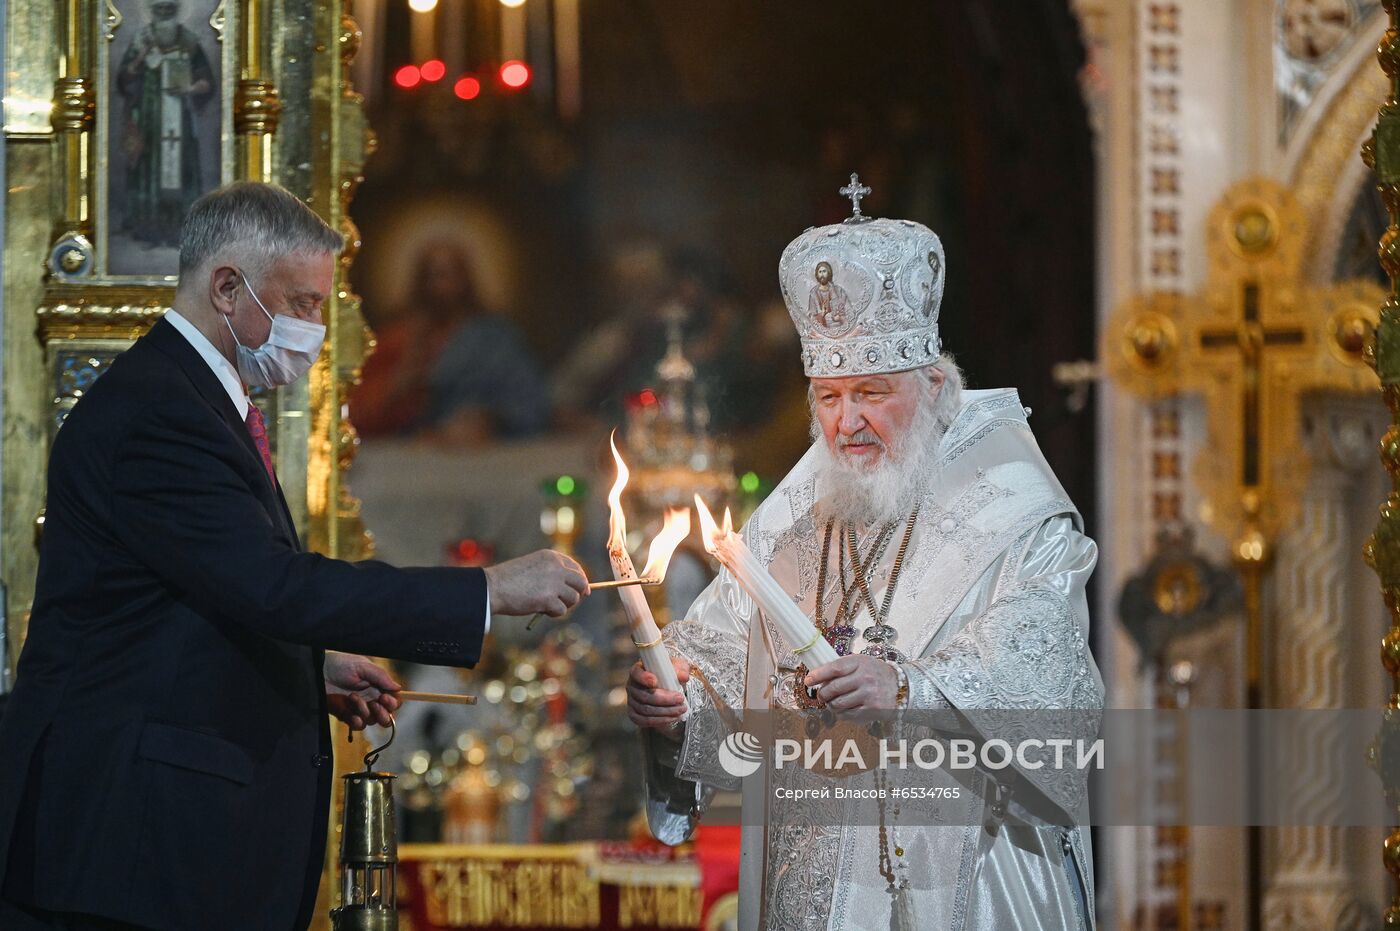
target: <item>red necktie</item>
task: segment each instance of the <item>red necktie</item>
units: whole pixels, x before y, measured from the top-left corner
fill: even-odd
[[[276,488],[277,482],[269,442],[262,413],[256,405],[250,403],[245,421],[246,426],[257,448],[270,479]]]

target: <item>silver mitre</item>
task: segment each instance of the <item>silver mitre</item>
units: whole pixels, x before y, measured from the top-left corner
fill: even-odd
[[[874,219],[861,215],[860,200],[871,191],[852,173],[851,183],[839,192],[853,201],[853,216],[840,223],[806,230],[785,248],[779,266],[780,287],[789,312],[801,338],[805,374],[809,377],[837,377],[900,372],[936,363],[942,350],[937,325],[945,281],[944,251],[938,236],[925,226],[909,220]]]

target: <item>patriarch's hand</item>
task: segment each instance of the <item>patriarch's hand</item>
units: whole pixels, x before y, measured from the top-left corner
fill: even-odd
[[[680,692],[660,689],[656,676],[645,669],[640,660],[632,668],[627,683],[629,717],[638,727],[657,728],[667,728],[677,723],[686,709],[685,696]],[[682,685],[688,681],[690,667],[687,661],[673,657],[672,661],[679,681]]]
[[[898,677],[893,667],[883,659],[862,655],[848,655],[818,667],[810,672],[804,681],[808,687],[816,689],[819,698],[831,709],[838,712],[894,710],[898,685]]]

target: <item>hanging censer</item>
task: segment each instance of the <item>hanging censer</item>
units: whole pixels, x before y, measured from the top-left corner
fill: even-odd
[[[346,774],[340,854],[340,869],[342,877],[342,905],[330,910],[333,931],[397,931],[396,884],[397,846],[392,785],[396,774],[372,771],[380,755],[393,742],[397,727],[391,715],[389,741],[365,754],[365,771]]]

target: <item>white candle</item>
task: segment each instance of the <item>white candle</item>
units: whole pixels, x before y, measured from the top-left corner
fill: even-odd
[[[740,535],[733,531],[729,512],[725,513],[723,527],[717,525],[708,509],[697,495],[695,499],[702,526],[702,536],[706,549],[726,567],[763,612],[774,621],[779,631],[803,664],[811,670],[837,659],[839,655],[746,545]]]
[[[668,650],[661,642],[661,633],[640,586],[630,586],[617,589],[630,623],[633,641],[638,646],[644,667],[656,677],[660,688],[672,691],[680,691],[680,684]],[[621,580],[638,578],[633,562],[624,546],[610,546],[609,553],[614,579]]]
[[[657,678],[659,688],[671,691],[681,691],[680,684],[668,650],[661,642],[661,634],[640,586],[630,586],[617,589],[629,621],[633,641],[640,651],[644,668]],[[620,581],[638,578],[626,544],[626,522],[621,503],[621,494],[629,479],[630,473],[615,445],[615,432],[610,444],[617,468],[617,478],[608,496],[609,512],[609,528],[608,551],[614,578]],[[671,554],[689,531],[689,510],[671,509],[666,516],[666,525],[654,541],[647,569],[658,577],[663,577]]]

